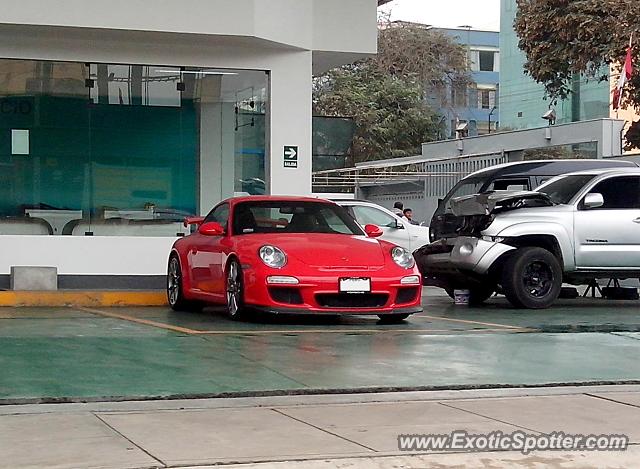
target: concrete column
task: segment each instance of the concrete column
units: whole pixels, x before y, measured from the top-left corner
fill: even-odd
[[[275,62],[270,74],[270,110],[268,126],[270,138],[267,150],[266,172],[269,193],[276,195],[311,195],[311,126],[312,118],[311,103],[312,81],[312,52],[304,52],[288,54]],[[284,146],[298,146],[298,168],[284,167]]]
[[[222,76],[206,76],[200,82],[199,122],[200,140],[199,212],[203,215],[207,213],[220,201],[233,195],[234,181],[234,154],[235,150],[234,129],[234,112],[233,103],[222,102],[221,93]]]

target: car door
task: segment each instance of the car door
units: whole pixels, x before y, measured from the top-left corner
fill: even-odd
[[[586,209],[581,201],[578,205],[574,217],[574,231],[576,251],[576,264],[579,269],[640,269],[640,176],[616,176],[599,181],[588,193],[601,193],[605,202],[602,207]]]
[[[411,246],[410,234],[407,228],[408,223],[378,208],[366,205],[351,205],[351,209],[356,220],[363,227],[368,224],[373,224],[379,226],[384,233],[381,238],[388,241],[410,250]]]
[[[189,255],[193,287],[201,293],[214,297],[217,301],[224,298],[224,280],[223,264],[224,260],[223,249],[221,243],[228,234],[229,207],[229,203],[223,203],[214,208],[205,218],[203,223],[216,222],[223,226],[227,234],[224,236],[210,236],[201,234],[197,232],[190,236],[193,238]]]

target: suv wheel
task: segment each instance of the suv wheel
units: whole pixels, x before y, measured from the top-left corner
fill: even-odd
[[[508,260],[503,267],[502,286],[505,295],[512,305],[519,308],[539,309],[548,308],[558,298],[562,285],[562,271],[559,261],[552,253],[545,249],[536,247],[519,248]]]

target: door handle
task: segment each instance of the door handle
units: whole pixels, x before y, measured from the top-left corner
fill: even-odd
[[[635,219],[634,218],[633,222],[636,223],[640,224],[640,217]]]

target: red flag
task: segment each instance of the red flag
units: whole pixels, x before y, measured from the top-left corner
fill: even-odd
[[[630,40],[630,44],[627,50],[625,61],[617,86],[613,93],[613,109],[617,110],[620,108],[624,87],[629,80],[631,79],[633,71],[633,58],[632,47],[633,35]]]

